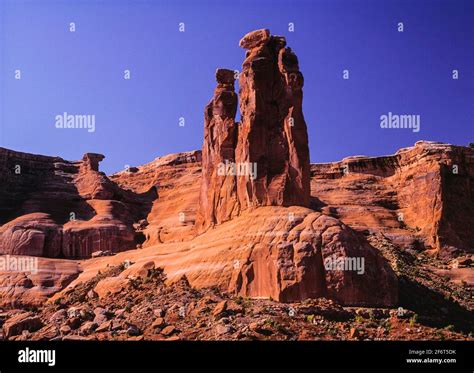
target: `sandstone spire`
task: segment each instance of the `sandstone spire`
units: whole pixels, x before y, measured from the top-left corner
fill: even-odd
[[[293,205],[310,206],[310,168],[307,129],[302,112],[302,98],[303,76],[299,69],[297,56],[286,45],[285,37],[271,36],[268,30],[257,30],[244,36],[240,43],[242,47],[248,49],[239,82],[240,90],[239,94],[241,115],[242,116],[236,152],[236,163],[257,163],[257,176],[254,180],[248,176],[238,177],[238,198],[243,209],[250,206],[269,205],[289,206]]]
[[[200,194],[200,206],[197,216],[197,224],[198,230],[202,230],[231,218],[240,212],[237,197],[237,188],[235,175],[226,172],[226,165],[235,163],[235,149],[237,137],[237,125],[235,121],[237,106],[237,96],[234,90],[234,71],[225,69],[217,69],[216,74],[217,86],[214,92],[214,96],[205,108],[204,142],[202,150],[202,178]]]
[[[240,88],[239,96],[242,121],[236,125],[235,120],[237,97],[234,91],[234,72],[230,70],[218,69],[216,75],[218,84],[211,102],[206,106],[203,151],[202,155],[203,173],[197,222],[198,231],[202,231],[212,225],[222,223],[248,208],[267,205],[286,206],[296,205],[309,206],[310,198],[309,155],[307,129],[302,112],[302,96],[303,76],[299,70],[297,57],[289,48],[285,48],[286,42],[283,37],[271,36],[269,30],[258,30],[245,35],[239,45],[247,50],[239,82]]]

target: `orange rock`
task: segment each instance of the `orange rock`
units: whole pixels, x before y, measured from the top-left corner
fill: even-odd
[[[269,40],[270,36],[270,31],[267,29],[259,29],[261,30],[256,30],[248,33],[240,40],[239,45],[241,47],[247,49],[251,49],[259,46],[263,44]]]
[[[116,294],[122,291],[125,287],[128,281],[127,279],[120,277],[109,277],[102,280],[95,286],[94,290],[97,294],[100,300],[108,294]]]
[[[146,240],[144,246],[165,242],[177,242],[191,239],[194,235],[197,205],[198,207],[201,167],[201,151],[193,151],[195,152],[179,153],[157,158],[153,161],[137,168],[136,172],[120,172],[110,177],[121,187],[140,195],[155,190],[159,193],[159,198],[155,199],[147,216],[147,225],[142,232]]]
[[[284,207],[268,206],[244,212],[239,216],[208,231],[189,241],[178,243],[165,243],[146,247],[141,250],[130,251],[82,262],[83,272],[70,286],[83,282],[93,276],[106,265],[118,265],[126,260],[136,262],[131,266],[138,268],[152,259],[156,267],[163,267],[170,283],[178,281],[185,275],[192,287],[199,288],[217,286],[225,291],[244,296],[273,298],[282,301],[289,301],[326,296],[346,304],[375,305],[394,305],[397,301],[397,283],[395,275],[378,251],[369,245],[362,234],[355,232],[336,219],[302,207]],[[323,260],[334,255],[345,257],[364,257],[367,270],[362,274],[352,271],[326,271]],[[127,269],[117,277],[126,281]]]
[[[43,324],[38,316],[35,316],[28,312],[15,315],[10,318],[4,323],[3,328],[4,333],[7,338],[21,334],[25,330],[32,332],[40,329],[43,325]]]
[[[219,316],[227,310],[227,301],[220,301],[215,307],[212,314],[213,314],[214,317],[218,317]]]
[[[152,324],[152,328],[162,328],[166,325],[165,321],[162,317],[158,317]]]
[[[166,326],[161,332],[162,335],[166,336],[170,336],[176,332],[176,328],[174,326],[170,325],[168,326]]]
[[[80,267],[77,262],[63,259],[56,259],[38,258],[22,256],[13,258],[20,260],[36,260],[37,271],[33,272],[29,271],[13,271],[0,269],[0,307],[36,307],[40,306],[50,297],[73,281],[80,274]]]
[[[17,169],[19,173],[15,178],[6,177],[5,190],[0,190],[0,205],[3,212],[0,216],[0,224],[4,224],[0,229],[0,254],[15,254],[54,257],[81,258],[90,257],[94,251],[108,251],[115,252],[135,248],[138,239],[133,228],[133,222],[142,219],[156,194],[153,190],[139,194],[123,190],[98,170],[99,163],[105,156],[91,153],[85,154],[81,162],[69,162],[57,157],[47,157],[12,151],[0,147],[0,155],[7,160],[0,164],[0,175],[10,175],[12,169]]]

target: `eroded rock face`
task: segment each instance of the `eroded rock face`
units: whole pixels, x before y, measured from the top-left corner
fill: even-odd
[[[362,236],[343,224],[338,220],[322,214],[299,208],[271,208],[253,211],[252,215],[257,215],[256,220],[260,220],[256,225],[257,229],[249,229],[247,234],[249,250],[240,270],[231,280],[230,289],[242,295],[255,297],[270,296],[283,302],[299,301],[310,298],[327,297],[346,305],[395,305],[398,298],[396,276],[385,259]],[[354,266],[349,268],[349,262],[360,263],[359,270]]]
[[[62,259],[52,259],[39,257],[13,256],[7,257],[1,257],[3,261],[9,261],[14,260],[18,267],[9,266],[6,268],[0,268],[0,307],[9,308],[16,308],[32,306],[38,307],[43,305],[48,298],[65,287],[75,279],[81,271],[78,261]],[[24,269],[28,267],[28,271],[20,271],[19,266]]]
[[[227,290],[242,295],[256,297],[269,296],[282,301],[292,301],[326,296],[346,304],[365,304],[394,305],[397,299],[397,280],[386,260],[360,235],[334,218],[307,210],[300,218],[298,224],[294,224],[285,206],[308,206],[310,202],[309,156],[307,130],[302,111],[302,96],[303,76],[299,70],[297,57],[286,45],[285,38],[270,36],[268,30],[258,30],[244,36],[240,44],[248,50],[240,78],[240,103],[242,121],[236,128],[234,120],[236,101],[234,91],[232,71],[218,70],[216,75],[218,83],[214,96],[205,111],[205,137],[203,149],[203,173],[197,225],[199,232],[217,224],[220,230],[225,230],[223,223],[231,219],[234,230],[230,235],[235,239],[238,230],[232,218],[247,212],[259,217],[264,206],[280,206],[271,225],[266,218],[254,223],[239,217],[237,221],[245,227],[246,232],[243,237],[237,235],[239,245],[244,247],[244,258],[234,259],[240,271],[225,275],[227,269],[217,266],[223,259],[215,258],[202,266],[208,275],[213,266],[222,278],[228,277]],[[361,273],[355,273],[343,266],[354,261],[363,261]],[[223,164],[236,164],[234,172],[219,173],[216,169]],[[334,261],[337,270],[325,267],[325,260]],[[182,267],[191,268],[198,265],[191,260]],[[249,165],[242,173],[241,165]],[[221,279],[214,278],[211,282],[218,283]],[[232,249],[242,253],[242,247]],[[191,280],[194,274],[186,272]],[[337,263],[342,263],[343,268],[339,268]]]
[[[151,162],[135,168],[134,172],[125,171],[112,175],[111,179],[123,189],[139,195],[155,192],[157,197],[152,200],[152,204],[142,224],[137,227],[142,234],[145,241],[142,246],[147,246],[165,242],[189,240],[195,236],[195,226],[197,210],[199,202],[199,192],[201,176],[201,150],[182,153],[172,154],[157,158]]]
[[[62,249],[62,233],[61,226],[55,223],[48,214],[41,213],[25,214],[17,218],[0,227],[0,252],[1,254],[42,256],[47,257],[57,257],[61,255]]]
[[[196,288],[217,287],[231,294],[252,297],[270,297],[283,302],[300,301],[308,298],[327,297],[348,305],[380,305],[391,306],[396,304],[398,297],[397,279],[390,266],[380,253],[367,242],[362,234],[356,232],[336,219],[303,207],[287,207],[268,206],[244,211],[240,215],[188,241],[182,242],[169,242],[151,246],[140,250],[123,252],[111,257],[96,258],[94,262],[83,262],[83,272],[70,286],[82,283],[96,274],[98,269],[122,263],[127,260],[134,264],[116,278],[108,280],[104,287],[108,289],[120,288],[127,277],[139,273],[151,260],[156,267],[163,267],[170,283],[178,281],[185,275],[191,285]],[[363,270],[332,267],[326,269],[327,259],[364,258]]]
[[[0,148],[0,174],[5,182],[0,191],[0,224],[0,254],[28,255],[50,257],[87,258],[95,251],[110,251],[115,252],[135,248],[136,244],[136,237],[133,223],[143,218],[157,194],[152,190],[140,194],[121,189],[104,174],[98,171],[99,163],[105,156],[93,153],[86,153],[80,162],[69,162],[57,157],[48,157],[18,152]]]
[[[382,157],[349,157],[340,162],[312,165],[312,180],[311,184],[314,207],[339,218],[354,229],[380,232],[399,245],[416,249],[436,249],[440,255],[451,255],[458,251],[472,251],[474,247],[474,231],[465,223],[474,220],[474,149],[446,144],[420,141],[413,147],[401,149],[394,155]]]
[[[87,153],[83,155],[82,164],[82,168],[87,171],[90,170],[95,171],[99,171],[99,162],[103,160],[105,158],[104,155],[95,153]]]
[[[234,121],[237,101],[234,93],[233,72],[229,70],[219,69],[216,75],[218,84],[213,97],[205,112],[205,136],[203,148],[203,173],[197,226],[200,231],[228,220],[248,208],[271,205],[280,206],[309,206],[310,201],[309,156],[307,130],[302,111],[302,98],[303,76],[299,70],[297,57],[289,48],[285,48],[286,42],[283,37],[271,36],[268,30],[257,30],[246,35],[240,42],[241,47],[248,49],[239,82],[240,90],[239,95],[242,120],[237,126]]]
[[[43,325],[39,317],[32,314],[28,312],[16,315],[9,319],[7,321],[3,326],[3,330],[7,338],[20,334],[24,331],[34,332],[41,328]]]

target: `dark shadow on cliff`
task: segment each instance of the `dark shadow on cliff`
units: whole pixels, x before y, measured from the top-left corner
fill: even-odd
[[[417,322],[428,326],[441,327],[453,326],[455,330],[467,333],[474,332],[474,316],[473,312],[467,309],[455,301],[446,297],[442,294],[406,276],[399,276],[399,298],[400,306],[413,311],[418,315]]]
[[[78,173],[77,166],[72,163],[66,162],[61,159],[45,157],[45,161],[41,162],[9,160],[12,164],[5,171],[6,185],[4,184],[0,191],[0,225],[26,214],[40,212],[50,214],[55,222],[62,224],[70,220],[73,212],[76,219],[89,220],[95,215],[95,211],[80,195],[73,181],[73,176]],[[21,166],[21,172],[16,175],[13,171],[15,163]]]

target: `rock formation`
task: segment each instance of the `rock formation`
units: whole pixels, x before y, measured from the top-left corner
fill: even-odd
[[[101,298],[111,293],[120,293],[131,280],[158,267],[163,268],[170,283],[179,281],[185,274],[187,284],[197,288],[216,287],[227,294],[289,302],[325,297],[347,306],[356,305],[394,307],[405,293],[400,291],[397,276],[400,260],[425,250],[450,259],[471,252],[474,246],[474,235],[468,224],[474,217],[474,149],[431,142],[421,142],[394,155],[376,158],[352,157],[334,163],[312,165],[310,170],[307,131],[302,111],[302,77],[295,54],[287,47],[284,37],[271,36],[268,30],[257,30],[246,35],[239,44],[247,50],[239,80],[241,123],[234,122],[238,101],[234,86],[235,76],[232,70],[218,69],[216,73],[217,86],[205,112],[203,150],[169,155],[108,177],[99,170],[100,154],[86,153],[81,161],[71,162],[59,158],[28,154],[0,148],[0,254],[39,256],[42,269],[37,275],[0,269],[0,295],[4,305],[38,305],[53,294],[68,286],[56,299],[94,278],[100,278],[93,291]],[[117,265],[121,273],[101,280],[99,272],[112,265]],[[117,254],[110,256],[91,255],[98,251]],[[467,267],[472,259],[465,257],[463,262]]]
[[[36,271],[23,271],[0,267],[0,307],[5,308],[40,307],[44,305],[48,298],[64,288],[76,278],[81,271],[80,265],[77,261],[64,259],[52,259],[39,257],[35,257],[37,266]],[[18,264],[23,260],[30,264],[32,257],[20,256],[13,256],[0,256],[1,260],[8,261],[15,260]]]
[[[231,170],[236,161],[235,152],[238,130],[235,118],[237,107],[237,96],[234,90],[234,70],[218,69],[216,73],[217,86],[214,92],[214,96],[205,109],[204,142],[202,153],[202,176],[197,224],[198,230],[206,229],[211,225],[222,223],[239,214],[240,206],[237,196],[237,181],[236,176]]]
[[[122,188],[136,195],[142,195],[156,190],[157,198],[152,198],[152,202],[144,221],[138,227],[145,240],[142,246],[147,246],[167,242],[188,240],[195,236],[195,225],[199,195],[201,172],[201,151],[190,152],[173,154],[157,158],[151,162],[135,168],[133,172],[125,171],[112,175],[111,179]]]
[[[281,302],[300,301],[308,298],[325,297],[334,299],[346,305],[367,305],[390,306],[396,304],[398,295],[396,276],[383,256],[369,244],[364,237],[336,219],[302,207],[289,207],[270,206],[242,212],[239,216],[190,240],[182,242],[169,242],[150,246],[139,250],[123,252],[111,257],[96,258],[92,263],[84,262],[82,274],[72,283],[71,287],[86,281],[107,265],[118,265],[126,260],[133,264],[120,277],[108,280],[104,286],[113,289],[120,288],[126,277],[132,275],[151,259],[157,266],[164,268],[169,282],[178,281],[184,274],[194,288],[203,288],[215,286],[231,294],[252,297],[270,297]],[[364,258],[364,271],[350,270],[326,269],[324,262],[335,258]]]
[[[297,57],[289,48],[285,48],[286,42],[283,37],[271,36],[268,30],[258,30],[245,35],[240,42],[241,47],[248,49],[239,80],[240,90],[239,95],[242,118],[241,123],[235,124],[237,100],[234,90],[234,71],[218,69],[216,75],[218,83],[213,98],[206,108],[205,113],[203,156],[203,172],[197,226],[199,231],[228,220],[248,208],[271,205],[278,206],[310,206],[309,156],[307,130],[302,111],[302,96],[303,76],[299,70]]]
[[[311,165],[311,190],[312,208],[339,219],[345,224],[358,231],[379,232],[403,248],[434,249],[441,255],[453,256],[453,247],[462,252],[470,252],[474,246],[473,235],[464,222],[474,220],[473,203],[474,149],[466,147],[430,142],[418,142],[415,146],[402,149],[395,154],[381,157],[370,157],[360,156],[350,157],[338,162]],[[154,186],[158,187],[160,196],[155,201],[149,217],[156,225],[149,224],[147,231],[148,245],[192,236],[195,217],[198,212],[199,190],[201,186],[200,152],[194,152],[194,157],[178,154],[160,158],[142,167],[134,174],[123,172],[110,177],[120,185],[137,193],[142,193]],[[185,212],[185,223],[177,225],[180,211]],[[161,230],[161,240],[157,239],[154,234]],[[173,193],[178,188],[182,193]],[[183,229],[187,232],[184,236]]]
[[[358,230],[368,230],[382,233],[395,243],[407,248],[422,249],[434,249],[441,255],[451,256],[463,252],[472,252],[474,248],[474,232],[466,222],[474,221],[474,149],[446,144],[420,141],[413,147],[401,149],[394,155],[382,157],[349,157],[340,162],[312,165],[311,170],[312,177],[311,188],[315,203],[314,207],[339,218],[347,224]]]
[[[214,244],[195,258],[183,255],[181,266],[188,268],[187,275],[190,280],[195,280],[192,267],[215,268],[216,274],[210,269],[195,274],[201,282],[220,283],[229,291],[248,296],[261,297],[269,296],[282,301],[290,301],[327,296],[347,304],[395,304],[397,299],[397,282],[392,270],[376,250],[368,244],[363,236],[347,227],[336,219],[307,211],[298,224],[290,217],[292,212],[284,208],[291,206],[310,206],[310,168],[307,130],[302,111],[302,96],[303,76],[299,70],[297,57],[286,45],[284,37],[270,36],[269,30],[257,30],[244,36],[239,45],[248,50],[239,79],[241,120],[238,125],[234,122],[237,100],[234,90],[234,72],[218,68],[216,75],[218,84],[213,98],[205,109],[204,140],[202,155],[202,178],[197,223],[198,234],[204,232],[211,226],[219,225],[221,231],[225,231],[224,223],[250,209],[252,213],[239,220],[239,227],[245,227],[245,237],[238,236],[238,247],[219,259],[222,254],[217,245],[218,238],[207,239]],[[362,259],[371,271],[355,274],[344,269],[332,272],[323,266],[324,260],[348,261]],[[279,206],[274,212],[276,223],[268,225],[267,220],[252,222],[251,215],[260,216],[262,206]],[[223,263],[231,258],[239,263],[237,272]],[[242,246],[246,247],[244,256],[233,256],[242,251]],[[238,229],[233,223],[233,240]]]
[[[302,98],[303,76],[299,70],[298,59],[291,49],[286,47],[285,37],[270,36],[269,30],[257,30],[244,36],[239,45],[247,50],[239,81],[240,90],[239,95],[241,115],[236,152],[236,164],[256,164],[258,175],[244,175],[238,179],[238,193],[240,204],[243,208],[254,206],[269,205],[290,206],[294,205],[309,206],[310,196],[309,155],[307,129],[302,110]]]
[[[110,251],[115,252],[135,248],[136,238],[133,223],[147,213],[147,209],[156,194],[153,190],[138,194],[121,189],[98,170],[99,163],[105,156],[91,153],[85,154],[81,162],[69,162],[57,157],[47,157],[12,151],[0,147],[0,174],[4,182],[0,194],[1,213],[0,218],[0,254],[31,255],[49,257],[83,258],[90,257],[93,251]]]

